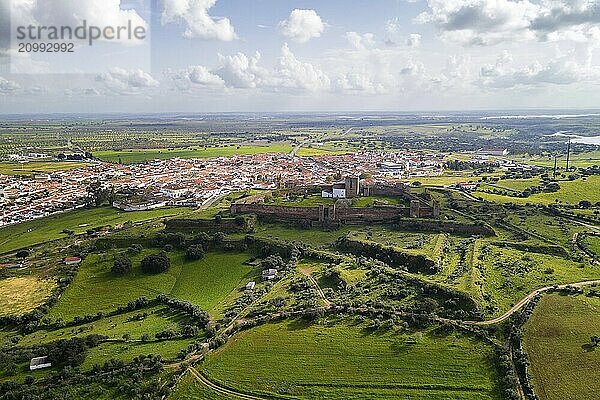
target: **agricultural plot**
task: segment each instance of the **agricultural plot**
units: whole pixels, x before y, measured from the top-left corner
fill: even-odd
[[[54,280],[45,280],[33,275],[29,276],[11,277],[0,280],[0,315],[23,315],[41,305],[42,305],[51,294],[55,286]]]
[[[596,255],[597,258],[600,258],[600,236],[587,236],[583,239],[583,243],[586,248],[587,249]]]
[[[586,178],[582,178],[571,181],[559,181],[560,188],[557,192],[551,193],[537,193],[525,198],[514,197],[476,191],[474,195],[488,201],[500,203],[531,204],[577,204],[583,200],[587,200],[593,203],[600,202],[600,191],[597,190],[600,185],[600,176],[595,175]]]
[[[585,400],[597,398],[600,391],[600,374],[598,368],[600,361],[600,351],[590,343],[590,336],[599,336],[599,331],[597,322],[600,318],[600,299],[582,296],[563,296],[556,294],[543,296],[529,320],[525,325],[523,339],[525,349],[529,355],[530,365],[530,373],[533,379],[534,389],[541,400]]]
[[[60,171],[65,171],[83,167],[90,165],[85,163],[73,162],[33,161],[35,162],[19,163],[0,162],[0,174],[9,175],[31,175],[37,173],[50,173]]]
[[[111,225],[115,226],[129,222],[139,222],[169,216],[183,215],[191,210],[187,208],[170,208],[147,211],[125,212],[109,207],[92,209],[83,209],[59,214],[18,224],[0,228],[0,253],[3,253],[35,245],[68,236],[62,231],[69,230],[77,234],[84,233],[89,229]]]
[[[170,395],[169,394],[168,400],[228,400],[229,398],[211,390],[199,382],[197,380],[189,371],[182,379]]]
[[[454,333],[444,334],[432,328],[424,331],[401,333],[392,331],[371,333],[361,324],[342,323],[321,325],[308,325],[298,320],[283,323],[264,325],[239,334],[230,340],[226,345],[209,356],[202,366],[203,371],[213,380],[242,391],[267,394],[274,393],[306,399],[328,398],[333,399],[353,398],[402,399],[499,399],[496,389],[498,376],[492,364],[492,349],[478,341]]]
[[[179,149],[136,149],[117,151],[99,151],[92,153],[97,157],[105,161],[112,162],[119,162],[127,164],[148,161],[157,159],[164,160],[175,158],[203,158],[226,157],[237,155],[248,155],[268,153],[282,153],[286,154],[292,151],[292,146],[286,143],[277,143],[266,145],[227,145],[215,147],[203,147]]]
[[[142,296],[153,298],[162,293],[171,294],[183,300],[187,300],[207,310],[212,309],[240,286],[243,280],[252,271],[252,267],[243,264],[250,256],[244,253],[207,253],[203,259],[196,261],[186,261],[182,252],[169,253],[171,267],[164,273],[156,275],[149,275],[142,272],[139,266],[141,258],[158,251],[152,248],[132,257],[134,268],[124,276],[117,276],[110,271],[117,253],[90,254],[84,261],[75,279],[49,314],[51,318],[60,318],[67,320],[77,316],[97,313],[99,311],[110,311],[135,299]]]

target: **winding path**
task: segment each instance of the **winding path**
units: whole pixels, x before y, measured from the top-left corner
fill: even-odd
[[[197,380],[206,387],[226,397],[231,398],[236,398],[250,400],[267,400],[264,398],[257,396],[239,392],[233,390],[219,385],[213,382],[207,378],[199,372],[193,367],[189,367],[188,369]]]
[[[512,308],[502,315],[493,319],[484,321],[458,321],[468,325],[478,325],[480,326],[491,325],[503,322],[530,302],[535,297],[540,294],[556,288],[560,289],[564,289],[568,287],[575,287],[579,288],[587,286],[600,285],[600,280],[592,280],[590,281],[586,281],[567,284],[550,286],[538,289],[532,292],[515,304]]]
[[[331,308],[332,304],[330,300],[328,300],[324,292],[320,286],[317,281],[312,275],[311,271],[307,269],[300,268],[300,272],[308,278],[311,282],[315,288],[318,294],[321,298],[324,303],[325,308],[327,309]]]

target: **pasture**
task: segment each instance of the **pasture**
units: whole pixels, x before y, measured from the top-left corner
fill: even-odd
[[[46,299],[50,296],[55,286],[54,280],[46,280],[33,276],[10,277],[0,280],[0,315],[22,315],[33,310],[44,303]]]
[[[597,322],[600,318],[600,299],[582,296],[565,296],[557,294],[549,294],[542,298],[524,328],[523,342],[531,363],[530,370],[536,392],[541,400],[585,400],[598,398],[600,391],[600,372],[597,367],[600,363],[600,350],[590,345],[590,336],[600,334]]]
[[[112,310],[142,296],[153,298],[162,293],[169,294],[181,299],[189,301],[208,311],[217,305],[242,284],[242,280],[251,272],[252,268],[243,264],[251,255],[243,253],[207,253],[203,259],[196,261],[186,261],[182,252],[170,252],[171,266],[165,273],[154,275],[144,274],[140,268],[140,260],[147,255],[158,252],[156,249],[145,250],[139,255],[132,257],[133,269],[123,277],[112,274],[110,270],[117,255],[116,252],[89,255],[82,264],[78,273],[73,282],[50,312],[49,317],[67,320],[77,316]]]
[[[286,154],[292,151],[292,146],[286,143],[274,143],[266,145],[227,145],[212,147],[202,147],[163,149],[139,149],[100,151],[92,153],[97,157],[105,161],[116,163],[120,162],[125,164],[136,163],[158,159],[165,160],[176,158],[203,158],[230,157],[236,155],[250,155],[272,153],[282,153]]]
[[[71,230],[76,234],[81,234],[92,228],[108,226],[114,226],[128,222],[134,223],[169,216],[176,216],[190,212],[190,208],[169,208],[146,211],[125,212],[109,207],[89,209],[83,209],[57,214],[47,217],[0,228],[0,253],[8,252],[65,237],[63,230]]]
[[[345,322],[341,323],[310,325],[301,321],[289,321],[264,325],[239,334],[205,360],[202,370],[212,379],[240,390],[255,393],[289,395],[304,399],[336,399],[359,398],[396,399],[500,399],[496,389],[497,374],[492,364],[492,349],[478,341],[455,333],[443,334],[432,328],[424,331],[401,333],[393,331],[372,333],[364,329],[364,325]]]
[[[0,174],[7,175],[31,175],[37,173],[50,173],[60,171],[66,171],[87,166],[89,164],[78,162],[65,162],[43,161],[34,161],[25,163],[4,162],[0,162]]]

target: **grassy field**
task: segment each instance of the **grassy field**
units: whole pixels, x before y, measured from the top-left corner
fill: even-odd
[[[0,174],[9,175],[30,175],[36,173],[49,173],[59,171],[65,171],[86,166],[89,164],[76,162],[64,162],[42,161],[32,161],[34,162],[22,163],[0,162]]]
[[[142,149],[115,151],[100,151],[92,153],[97,157],[105,161],[112,162],[133,163],[159,159],[163,160],[175,158],[203,158],[226,157],[237,155],[248,155],[270,153],[288,153],[292,151],[292,146],[285,143],[277,143],[266,145],[244,145],[238,146],[234,145],[217,147],[199,147],[180,149]]]
[[[500,399],[495,390],[497,377],[491,362],[491,349],[482,343],[455,333],[448,335],[439,335],[430,330],[411,334],[390,332],[371,334],[361,326],[355,326],[344,323],[328,325],[307,325],[299,320],[261,326],[237,335],[223,347],[207,358],[202,368],[211,378],[238,389],[258,393],[274,393],[291,395],[306,399],[470,399]]]
[[[109,207],[92,209],[84,209],[58,214],[44,218],[0,228],[0,253],[8,252],[17,249],[31,246],[48,241],[61,238],[67,236],[61,231],[68,229],[78,233],[83,233],[90,228],[122,224],[126,222],[138,222],[168,216],[175,216],[190,212],[189,208],[170,208],[147,211],[125,212]]]
[[[219,394],[219,393],[213,391],[197,381],[197,380],[189,371],[178,384],[168,397],[169,400],[228,400],[229,398]]]
[[[0,280],[0,315],[22,315],[34,309],[44,303],[47,297],[49,297],[55,285],[54,281],[40,279],[36,276],[24,276],[22,277],[12,277]]]
[[[531,363],[530,372],[533,378],[534,387],[541,400],[561,400],[565,399],[578,400],[597,399],[600,392],[600,350],[590,347],[590,336],[599,334],[599,327],[597,322],[600,318],[600,299],[581,296],[564,296],[552,294],[543,297],[524,328],[524,345]]]
[[[185,261],[182,252],[169,253],[171,261],[171,267],[167,272],[156,275],[144,274],[139,267],[140,259],[158,250],[146,250],[141,254],[132,258],[134,267],[130,273],[124,276],[116,276],[110,272],[115,256],[111,254],[92,254],[85,259],[75,279],[48,315],[52,318],[62,318],[66,320],[78,315],[94,314],[100,311],[109,311],[141,296],[152,298],[161,293],[171,294],[181,299],[188,300],[207,310],[213,308],[239,286],[252,268],[241,264],[251,256],[243,253],[207,253],[203,259],[191,262]]]
[[[591,251],[595,254],[597,258],[600,258],[600,237],[598,236],[588,236],[584,238],[583,242],[587,249]]]
[[[571,154],[570,160],[570,166],[581,168],[585,168],[596,165],[600,165],[600,151],[591,151],[593,152],[588,152],[576,154]],[[553,167],[554,163],[554,159],[553,156],[532,155],[515,155],[510,157],[511,158],[519,162],[546,167]],[[565,168],[566,164],[566,154],[563,154],[557,159],[559,168]]]
[[[486,193],[479,191],[474,192],[474,196],[483,198],[484,200],[501,203],[532,204],[546,204],[557,203],[576,204],[583,200],[587,200],[593,203],[600,202],[600,192],[597,187],[600,187],[600,176],[595,175],[583,179],[579,179],[572,181],[559,181],[560,191],[553,193],[542,193],[534,194],[526,198],[511,197],[497,194]],[[498,185],[503,185],[506,181],[501,181]]]
[[[324,198],[320,195],[316,194],[303,197],[293,198],[289,199],[281,197],[274,197],[268,202],[272,204],[300,207],[316,207],[320,205],[327,205],[334,204],[341,199]],[[351,200],[347,200],[351,202],[350,207],[371,207],[375,205],[400,205],[404,203],[401,200],[395,197],[389,196],[371,196],[369,197],[363,197]]]

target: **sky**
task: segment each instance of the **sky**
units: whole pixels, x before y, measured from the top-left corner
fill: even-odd
[[[111,112],[134,113],[189,112],[422,111],[542,108],[577,109],[600,108],[600,0],[242,0],[0,0],[0,113],[78,113]],[[14,38],[16,25],[76,25],[83,21],[100,26],[119,26],[130,21],[149,30],[145,41],[100,41],[92,46],[76,41],[74,54],[18,54]]]

